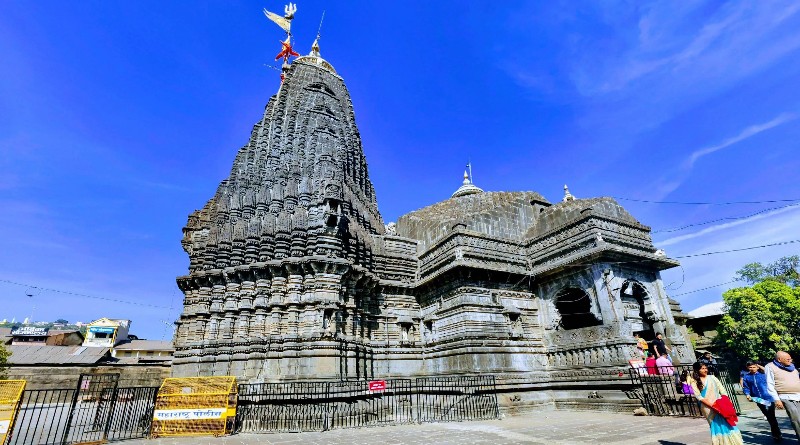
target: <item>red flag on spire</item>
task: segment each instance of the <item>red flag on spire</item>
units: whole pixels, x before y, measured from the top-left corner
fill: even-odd
[[[284,62],[287,62],[290,56],[298,57],[299,53],[295,52],[292,47],[290,41],[290,36],[287,36],[287,39],[281,43],[282,49],[275,58],[276,61],[282,58],[284,59]]]

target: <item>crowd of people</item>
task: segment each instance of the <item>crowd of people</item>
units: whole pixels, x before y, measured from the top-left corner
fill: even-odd
[[[690,370],[677,371],[670,356],[671,349],[665,343],[661,334],[656,334],[654,340],[648,342],[639,335],[635,333],[639,352],[644,362],[640,370],[641,375],[670,377],[674,378],[677,392],[683,396],[696,399],[702,414],[709,423],[712,445],[734,445],[743,444],[742,434],[736,426],[738,420],[737,415],[724,384],[718,378],[719,365],[710,352],[704,352],[692,366]],[[771,437],[776,442],[782,442],[782,436],[776,415],[776,409],[786,411],[795,432],[800,440],[800,372],[795,368],[791,355],[784,351],[778,351],[772,361],[764,364],[749,360],[741,374],[740,384],[745,397],[757,406],[769,424]]]

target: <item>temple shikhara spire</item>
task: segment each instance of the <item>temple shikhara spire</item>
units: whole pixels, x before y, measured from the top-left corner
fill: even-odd
[[[671,344],[674,361],[685,362],[694,359],[679,304],[667,296],[659,271],[679,265],[653,245],[649,229],[610,197],[577,199],[565,188],[564,200],[552,203],[535,191],[485,191],[474,184],[469,163],[460,186],[451,197],[436,203],[434,197],[447,196],[448,190],[434,190],[417,200],[431,203],[386,224],[381,217],[349,91],[334,67],[319,54],[319,32],[309,54],[300,57],[292,48],[291,23],[298,8],[290,3],[282,16],[265,10],[265,15],[287,33],[278,57],[284,60],[283,83],[264,108],[234,159],[229,174],[206,203],[189,215],[181,243],[189,258],[188,274],[176,278],[185,300],[175,336],[174,376],[234,375],[241,382],[404,378],[441,375],[495,375],[502,394],[517,393],[518,401],[501,394],[502,406],[528,407],[544,404],[568,404],[616,410],[635,405],[625,394],[627,379],[617,377],[637,355],[634,331],[647,338],[661,332]],[[531,171],[523,178],[532,185],[538,177]],[[603,397],[586,398],[590,390]]]

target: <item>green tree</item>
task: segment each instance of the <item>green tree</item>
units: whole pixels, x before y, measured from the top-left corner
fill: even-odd
[[[751,287],[730,289],[722,295],[727,311],[720,322],[718,329],[720,340],[740,357],[761,360],[771,359],[776,351],[783,350],[792,353],[800,353],[800,288],[791,286],[780,280],[765,278]]]
[[[780,258],[776,261],[767,265],[756,262],[745,265],[742,269],[738,270],[736,278],[746,282],[751,285],[765,281],[777,281],[793,287],[800,285],[800,256],[794,255]]]
[[[4,345],[0,344],[0,381],[7,378],[7,366],[8,357],[10,357],[11,353]]]

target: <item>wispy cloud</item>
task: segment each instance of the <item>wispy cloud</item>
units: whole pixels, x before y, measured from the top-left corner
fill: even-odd
[[[702,157],[726,148],[760,133],[785,123],[796,119],[797,115],[790,113],[784,113],[765,123],[750,126],[744,129],[736,136],[729,138],[718,144],[700,149],[693,152],[688,158],[685,164],[686,168],[691,169],[694,165],[696,161]]]
[[[790,212],[794,212],[799,213],[800,208],[798,203],[798,205],[789,206],[735,221],[714,225],[692,233],[673,237],[655,243],[660,247],[665,247],[671,245],[677,244],[681,242],[705,236],[713,233],[743,225],[752,223],[760,220],[774,218],[775,216]]]
[[[780,125],[797,119],[798,115],[793,113],[783,113],[767,122],[748,126],[740,131],[736,136],[730,137],[717,144],[698,149],[689,154],[681,164],[660,178],[652,189],[657,190],[657,199],[660,199],[668,195],[680,187],[684,181],[688,179],[697,161],[701,158],[732,146]]]
[[[715,88],[759,70],[799,47],[800,43],[795,33],[781,33],[778,28],[800,11],[800,2],[772,3],[742,1],[727,4],[721,7],[704,22],[697,23],[692,17],[697,5],[677,11],[672,8],[673,2],[664,2],[655,7],[646,8],[639,20],[639,38],[615,63],[602,66],[582,66],[578,69],[594,72],[593,76],[580,76],[583,91],[588,94],[602,94],[628,88],[634,83],[648,76],[656,76],[655,83],[672,86],[670,94],[679,94],[683,91],[697,89],[698,84]],[[690,23],[696,23],[693,29],[686,29]]]

